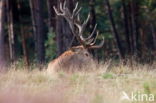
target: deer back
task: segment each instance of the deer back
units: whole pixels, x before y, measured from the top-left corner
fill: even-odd
[[[56,72],[62,70],[62,71],[71,72],[83,70],[85,69],[86,71],[87,66],[90,66],[90,68],[92,64],[92,67],[94,63],[95,65],[95,61],[92,56],[88,51],[87,49],[86,49],[82,46],[75,46],[77,47],[73,47],[69,50],[65,52],[57,58],[49,63],[48,67],[48,71],[51,72]]]

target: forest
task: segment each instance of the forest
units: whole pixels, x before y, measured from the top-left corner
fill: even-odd
[[[16,61],[21,61],[27,66],[33,63],[45,63],[57,57],[65,51],[75,45],[79,45],[79,43],[76,39],[75,40],[68,23],[63,17],[57,16],[53,8],[54,6],[59,7],[60,3],[65,1],[63,0],[44,0],[46,1],[38,0],[1,0],[0,3],[1,8],[0,21],[0,66],[7,64],[13,63]],[[79,7],[83,7],[82,8],[79,15],[82,22],[86,19],[88,14],[90,14],[90,18],[85,31],[83,35],[85,36],[89,35],[97,23],[96,31],[100,32],[97,39],[97,43],[103,36],[105,39],[105,43],[101,49],[93,50],[91,52],[96,59],[103,61],[109,59],[124,59],[124,60],[132,58],[137,61],[144,63],[151,63],[155,60],[156,52],[156,26],[155,22],[156,14],[155,16],[156,8],[156,0],[88,0],[90,1],[84,0],[85,1],[79,0],[80,1],[72,0],[66,0],[68,9],[73,10],[77,2],[79,2]]]
[[[156,0],[0,0],[0,103],[156,103],[156,21]]]

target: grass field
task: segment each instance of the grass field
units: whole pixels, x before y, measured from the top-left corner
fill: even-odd
[[[16,66],[12,67],[7,73],[0,74],[0,103],[156,103],[156,64],[146,64],[124,65],[120,64],[116,65],[110,65],[110,63],[106,63],[100,65],[99,69],[92,72],[80,72],[68,74],[63,72],[56,73],[58,74],[54,76],[53,75],[47,74],[46,70],[40,71],[36,69],[28,72],[28,71],[22,69],[16,68]],[[126,93],[130,97],[133,91],[133,93],[137,94],[137,98],[143,94],[146,94],[145,97],[148,96],[148,98],[146,98],[142,101],[137,99],[136,101],[122,99],[123,94]],[[149,101],[150,94],[155,96],[153,101]]]

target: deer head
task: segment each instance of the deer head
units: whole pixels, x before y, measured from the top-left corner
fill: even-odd
[[[65,52],[60,56],[54,60],[50,63],[49,62],[48,70],[54,69],[54,68],[58,68],[58,67],[63,69],[64,68],[69,68],[69,66],[74,65],[71,67],[76,66],[82,66],[87,64],[91,62],[93,63],[93,59],[91,55],[90,53],[89,55],[88,49],[94,49],[101,48],[103,46],[104,42],[104,37],[103,39],[99,45],[95,45],[96,41],[97,38],[99,33],[97,32],[95,37],[94,35],[97,27],[97,23],[95,26],[92,32],[87,38],[83,37],[83,34],[86,28],[88,22],[90,18],[90,14],[88,14],[88,16],[86,20],[82,23],[81,23],[79,15],[81,8],[78,8],[78,3],[76,3],[75,7],[72,12],[71,14],[70,10],[66,7],[66,0],[64,3],[60,3],[59,8],[58,10],[56,7],[53,7],[57,15],[65,18],[69,24],[70,27],[73,34],[81,45],[79,46],[73,47],[69,50]],[[53,71],[55,70],[51,70]]]

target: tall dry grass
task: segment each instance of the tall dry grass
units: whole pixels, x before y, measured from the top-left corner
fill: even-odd
[[[121,64],[117,64],[110,62],[105,63],[101,63],[99,67],[95,70],[91,72],[86,72],[84,71],[72,73],[58,72],[56,76],[51,75],[46,72],[46,70],[40,71],[36,69],[29,71],[23,70],[23,67],[16,64],[11,66],[9,71],[5,73],[0,73],[0,103],[133,103],[129,101],[121,101],[120,98],[123,91],[129,94],[132,92],[138,92],[152,94],[156,95],[156,63],[150,64],[141,64],[133,63],[133,65],[129,64],[125,65]],[[147,103],[149,102],[134,102],[137,103]],[[155,101],[150,103],[156,103]]]

